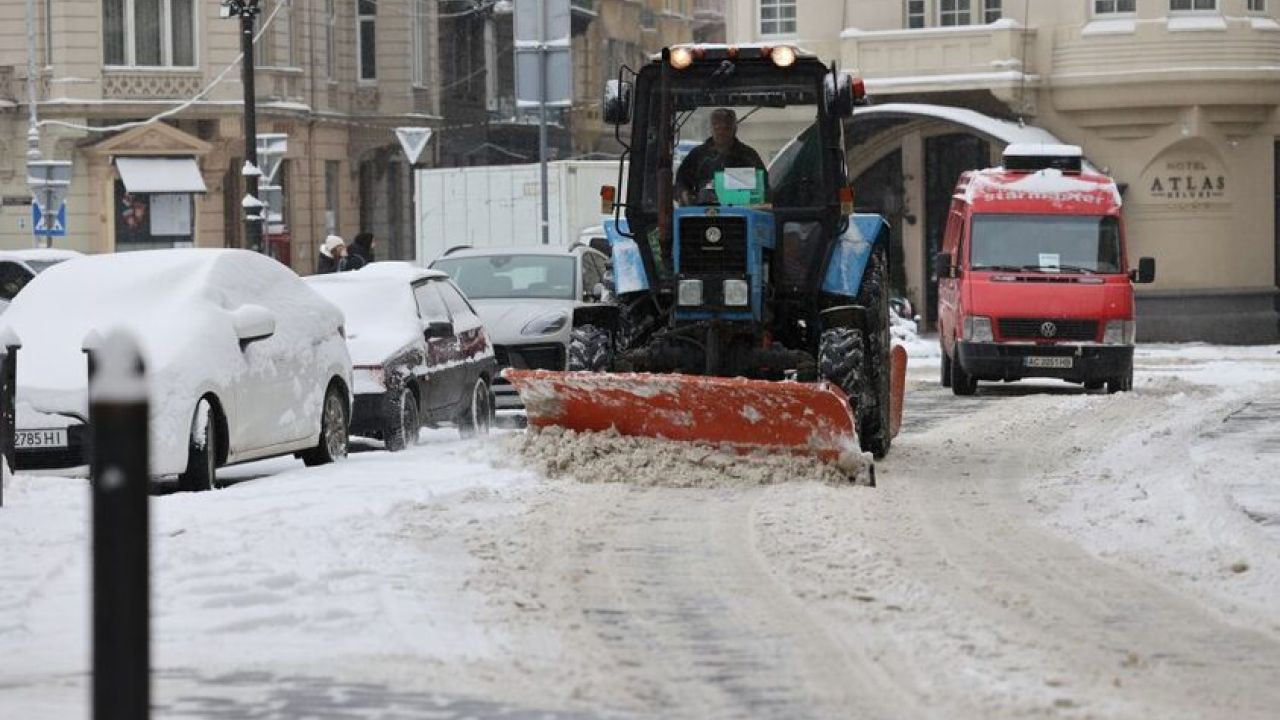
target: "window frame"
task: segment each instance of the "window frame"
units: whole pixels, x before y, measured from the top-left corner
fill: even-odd
[[[105,18],[100,32],[102,67],[109,70],[180,71],[192,71],[201,69],[200,48],[200,20],[201,8],[198,0],[185,0],[191,3],[191,33],[194,40],[192,51],[192,65],[173,65],[173,0],[158,0],[162,7],[160,27],[160,49],[161,63],[156,65],[138,65],[136,58],[135,0],[105,0],[119,4],[123,15],[123,36],[124,64],[110,63],[106,56],[107,51]],[[100,12],[103,4],[98,4]]]
[[[755,17],[758,36],[762,38],[787,38],[796,37],[798,30],[799,4],[798,0],[757,0]],[[789,7],[793,9],[793,16],[789,21],[793,26],[791,30],[781,30],[781,24],[785,21],[780,18],[771,19],[767,22],[777,24],[779,29],[777,32],[765,32],[765,21],[763,14],[766,3],[780,10],[784,7]]]
[[[1003,0],[982,0],[981,7],[981,20],[983,25],[989,25],[1005,18],[1003,11]],[[993,12],[997,14],[994,18],[990,17]]]
[[[1102,18],[1127,18],[1136,16],[1136,0],[1134,0],[1134,10],[1119,10],[1119,3],[1123,0],[1092,0],[1091,5],[1091,13],[1093,17]],[[1099,10],[1098,7],[1099,2],[1112,2],[1117,9],[1113,10]]]
[[[1181,0],[1190,3],[1191,7],[1184,9],[1174,9],[1174,3],[1180,0],[1169,0],[1168,5],[1168,11],[1171,16],[1175,15],[1179,16],[1219,14],[1222,9],[1218,0]],[[1213,8],[1198,8],[1194,6],[1201,2],[1209,2],[1213,4]]]
[[[1253,14],[1266,14],[1267,12],[1266,0],[1246,0],[1246,12]]]
[[[928,5],[927,0],[904,0],[903,9],[904,17],[903,24],[905,29],[923,29],[928,27]],[[919,3],[919,12],[913,13],[911,9],[913,3]],[[918,18],[920,24],[917,26],[912,26],[912,20]]]
[[[952,10],[948,10],[944,9],[944,4],[948,0],[935,0],[937,24],[938,27],[964,27],[973,25],[973,6],[974,4],[972,0],[950,0],[958,5],[961,3],[967,4],[963,11],[958,7]],[[959,18],[963,17],[966,22],[949,24],[943,19],[949,16]]]
[[[357,83],[363,86],[376,85],[378,81],[377,64],[377,14],[378,2],[371,3],[373,10],[372,14],[361,14],[361,5],[366,0],[355,0],[354,4],[355,16],[356,46],[356,77]],[[373,24],[373,58],[372,73],[370,77],[365,77],[363,26],[367,22]]]

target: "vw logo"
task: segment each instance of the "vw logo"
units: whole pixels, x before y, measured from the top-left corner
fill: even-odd
[[[1042,336],[1048,338],[1056,336],[1058,330],[1056,326],[1053,322],[1046,322],[1041,325],[1040,330]]]
[[[705,239],[711,244],[719,243],[722,238],[722,231],[717,227],[713,226],[707,228],[704,234]]]

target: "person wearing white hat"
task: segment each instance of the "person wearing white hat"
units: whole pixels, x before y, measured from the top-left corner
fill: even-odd
[[[339,235],[329,235],[320,246],[320,255],[317,266],[316,274],[322,274],[338,272],[346,269],[346,243]]]

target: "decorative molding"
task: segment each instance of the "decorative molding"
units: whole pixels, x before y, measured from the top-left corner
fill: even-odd
[[[193,155],[199,157],[209,154],[213,147],[211,143],[204,141],[165,123],[153,123],[109,137],[93,146],[88,151],[93,155],[104,157],[127,155]]]
[[[106,71],[103,78],[103,97],[107,99],[185,99],[198,93],[203,85],[203,77],[198,73],[189,74],[185,73],[138,71]]]
[[[379,93],[377,88],[370,88],[363,87],[358,88],[354,96],[354,106],[356,111],[369,113],[376,112],[379,106]]]

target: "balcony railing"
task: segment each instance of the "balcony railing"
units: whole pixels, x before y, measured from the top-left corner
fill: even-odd
[[[130,69],[108,69],[104,71],[102,89],[103,99],[131,100],[185,99],[199,93],[204,83],[203,77],[199,70]]]
[[[1008,19],[987,25],[867,32],[855,29],[846,30],[841,36],[843,65],[857,70],[868,80],[869,90],[880,93],[981,89],[993,89],[1020,85],[1026,78],[1034,75],[1034,31]]]

